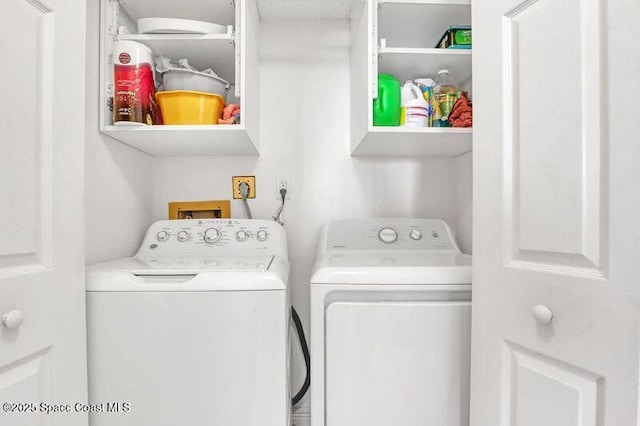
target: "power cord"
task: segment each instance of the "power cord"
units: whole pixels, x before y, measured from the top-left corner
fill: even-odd
[[[243,207],[245,211],[245,215],[247,219],[252,219],[252,216],[250,208],[247,201],[247,197],[248,197],[250,192],[250,188],[249,184],[245,182],[241,182],[239,185],[239,191],[241,195]]]
[[[311,380],[310,376],[311,372],[310,358],[310,354],[303,326],[300,317],[295,309],[292,305],[291,310],[291,315],[293,320],[300,344],[304,359],[306,371],[305,379],[303,384],[299,391],[292,397],[292,407],[299,403],[309,390]],[[279,190],[281,197],[281,203],[273,217],[273,220],[283,226],[285,226],[281,219],[281,215],[284,208],[287,191],[284,187]]]
[[[282,199],[282,203],[274,214],[272,218],[273,220],[283,226],[285,225],[281,219],[281,215],[284,208],[286,195],[287,191],[284,187],[280,189],[280,194]]]
[[[310,354],[302,323],[298,314],[293,305],[291,309],[291,314],[296,330],[303,354],[306,370],[305,380],[301,388],[292,398],[292,405],[295,406],[303,398],[310,388]],[[247,201],[250,191],[249,183],[243,182],[239,183],[239,189],[242,199],[242,203],[245,213],[247,219],[252,219],[251,211]],[[272,219],[284,227],[284,225],[281,219],[282,212],[284,208],[287,191],[284,187],[279,190],[281,197],[281,204]]]
[[[293,396],[292,401],[292,406],[295,406],[304,396],[307,392],[310,386],[310,355],[302,323],[297,312],[293,306],[291,313],[294,323],[299,339],[304,358],[306,369],[306,373],[305,380],[300,390]]]

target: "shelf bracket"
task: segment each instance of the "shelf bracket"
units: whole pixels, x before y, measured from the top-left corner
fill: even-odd
[[[242,46],[243,42],[242,37],[243,20],[242,22],[244,12],[243,9],[245,6],[242,1],[237,4],[235,0],[231,0],[231,2],[234,6],[235,10],[235,22],[233,42],[235,49],[235,76],[234,93],[236,98],[240,99],[243,88],[241,84],[242,72]]]
[[[372,99],[377,99],[378,95],[378,86],[377,82],[378,68],[378,12],[381,6],[380,0],[371,0],[372,4],[371,19],[371,26],[372,30],[371,35],[371,48],[372,52],[371,57],[371,73]]]
[[[107,25],[107,35],[113,36],[114,40],[116,39],[118,34],[119,22],[118,18],[119,16],[119,0],[108,0],[108,4],[106,10],[107,15],[106,19]]]

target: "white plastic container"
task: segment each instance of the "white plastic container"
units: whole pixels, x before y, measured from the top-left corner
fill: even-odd
[[[220,95],[225,99],[229,87],[229,83],[222,79],[208,74],[185,69],[183,70],[177,69],[173,69],[163,74],[164,88],[165,91],[176,91],[181,90],[202,92]]]
[[[401,112],[400,125],[404,127],[428,127],[429,123],[429,103],[425,101],[423,94],[420,88],[410,80],[406,80],[401,90]]]
[[[166,18],[152,18],[140,18],[137,22],[139,34],[178,34],[182,33],[189,34],[223,34],[227,32],[227,27],[217,24],[209,22],[184,19]]]

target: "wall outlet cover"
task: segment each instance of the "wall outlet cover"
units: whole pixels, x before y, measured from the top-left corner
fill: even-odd
[[[239,187],[240,183],[245,182],[249,185],[249,193],[247,198],[251,199],[256,198],[256,181],[255,176],[232,176],[232,187],[233,199],[242,199],[242,196],[240,192]]]
[[[290,199],[291,197],[291,191],[290,178],[287,176],[279,176],[278,178],[277,176],[276,187],[276,199],[281,200],[281,196],[280,191],[281,189],[285,189],[287,192],[285,198],[286,199]]]

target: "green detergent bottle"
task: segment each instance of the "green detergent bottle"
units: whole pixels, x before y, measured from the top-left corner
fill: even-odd
[[[401,102],[400,89],[400,82],[393,76],[389,74],[378,74],[378,98],[373,100],[373,126],[398,126],[400,119],[400,106]]]

